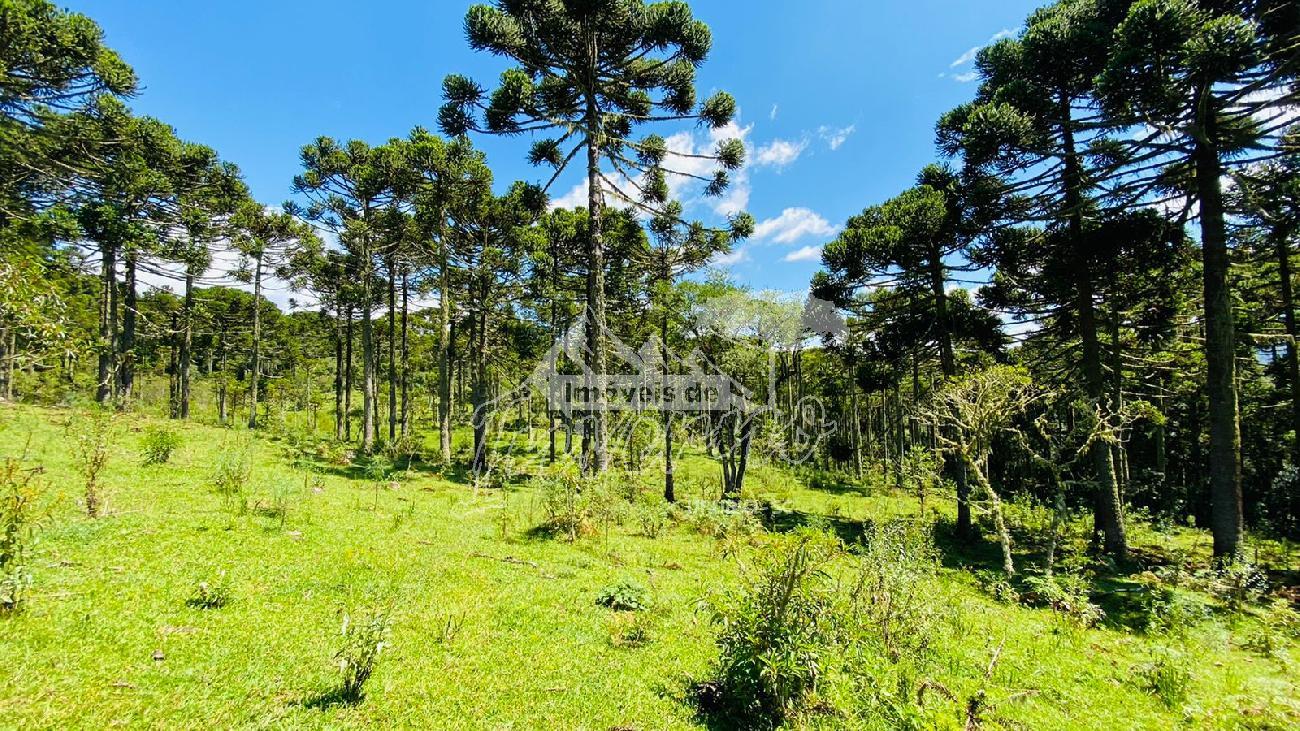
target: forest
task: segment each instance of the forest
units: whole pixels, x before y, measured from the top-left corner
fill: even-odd
[[[1300,721],[1300,396],[1295,249],[1300,243],[1300,6],[1290,0],[1055,0],[977,52],[969,99],[933,121],[933,161],[888,199],[868,200],[821,243],[818,270],[799,292],[754,288],[718,264],[756,234],[756,217],[739,209],[705,221],[681,197],[687,185],[717,200],[734,189],[756,151],[734,131],[740,99],[696,82],[715,44],[745,43],[722,22],[707,25],[681,0],[497,0],[465,10],[463,54],[501,63],[495,80],[436,68],[442,98],[428,100],[428,123],[381,140],[305,138],[282,201],[255,200],[237,162],[130,106],[145,84],[92,18],[42,0],[0,0],[0,727],[246,728],[869,729],[1298,728]],[[536,171],[529,180],[506,180],[481,148],[498,137]],[[581,176],[583,205],[559,204],[563,176]],[[679,129],[707,131],[709,147],[680,145]]]

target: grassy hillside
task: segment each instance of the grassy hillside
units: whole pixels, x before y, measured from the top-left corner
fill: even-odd
[[[742,577],[771,546],[770,531],[735,529],[722,517],[682,512],[652,539],[644,522],[647,499],[611,507],[605,520],[574,541],[544,530],[547,496],[534,482],[480,490],[420,465],[390,474],[281,440],[193,424],[178,426],[180,446],[165,464],[142,466],[143,442],[155,421],[137,416],[118,417],[103,483],[104,515],[87,518],[74,446],[89,418],[77,412],[5,406],[0,412],[0,454],[42,468],[42,516],[29,566],[33,581],[23,611],[0,618],[0,727],[333,728],[337,727],[663,729],[724,725],[724,719],[699,715],[693,685],[710,677],[718,652],[710,607],[743,585]],[[940,528],[938,576],[923,583],[926,648],[903,661],[871,660],[876,676],[826,678],[823,708],[800,721],[813,727],[964,727],[973,716],[982,728],[1293,728],[1300,724],[1296,640],[1259,601],[1230,612],[1224,595],[1202,592],[1191,579],[1177,589],[1199,608],[1163,631],[1138,629],[1124,600],[1141,587],[1141,574],[1100,575],[1094,591],[1109,618],[1090,629],[1068,612],[1009,599],[1013,587],[982,568],[999,564],[993,543],[956,552]],[[769,529],[824,529],[851,541],[868,524],[918,514],[914,499],[882,488],[831,485],[815,491],[775,467],[759,467],[752,483],[755,498],[770,499]],[[391,606],[391,631],[362,701],[339,702],[337,662],[344,612],[357,622],[374,605]],[[1145,526],[1134,531],[1141,555],[1194,572],[1208,554],[1207,538],[1196,531],[1157,532]],[[644,589],[645,612],[618,612],[597,604],[601,592],[627,581]],[[698,455],[682,464],[687,498],[702,496],[716,479],[716,466]],[[234,499],[214,488],[215,473],[235,470],[245,449],[251,457],[247,491]],[[847,575],[868,558],[847,550],[834,555],[832,573]],[[1078,545],[1066,542],[1061,563],[1087,571]],[[1019,529],[1037,520],[1034,510],[1012,512]],[[1038,549],[1026,541],[1021,563],[1031,569]],[[218,608],[196,606],[215,595],[228,600]],[[1279,563],[1286,548],[1262,546]]]

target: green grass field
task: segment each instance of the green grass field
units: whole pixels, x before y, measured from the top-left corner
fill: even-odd
[[[6,406],[0,409],[0,455],[43,467],[45,517],[30,562],[32,583],[23,612],[0,618],[0,728],[267,728],[668,729],[706,727],[691,699],[691,684],[708,676],[716,652],[708,600],[738,585],[738,573],[764,537],[716,539],[677,523],[652,540],[632,519],[571,542],[542,535],[540,497],[529,485],[479,490],[419,468],[376,482],[356,470],[297,458],[287,442],[196,424],[180,426],[181,446],[166,464],[142,467],[141,444],[148,417],[120,416],[104,484],[106,514],[87,518],[72,444],[77,412]],[[963,565],[997,555],[991,543],[964,554],[946,553],[933,598],[938,612],[932,658],[919,672],[953,697],[930,693],[925,725],[962,729],[972,696],[986,699],[981,728],[1052,729],[1199,728],[1294,728],[1300,726],[1296,639],[1286,636],[1269,653],[1247,648],[1261,611],[1217,612],[1176,632],[1144,634],[1114,621],[1083,629],[1050,611],[996,600]],[[890,491],[813,491],[777,468],[758,467],[751,488],[781,506],[784,520],[852,530],[862,521],[916,515],[915,501]],[[334,703],[342,610],[391,601],[391,636],[360,703]],[[627,615],[596,605],[602,589],[629,579],[649,589],[645,643],[626,643]],[[240,511],[211,485],[215,464],[246,447],[254,454],[246,511]],[[1168,533],[1134,529],[1141,551],[1200,561],[1207,539],[1194,529]],[[1190,672],[1186,692],[1169,703],[1144,680],[1144,669],[1161,656]],[[698,456],[682,465],[688,498],[716,480],[716,465]],[[810,718],[812,727],[891,727],[890,721],[867,714]],[[225,607],[205,609],[188,604],[200,582],[229,589]]]

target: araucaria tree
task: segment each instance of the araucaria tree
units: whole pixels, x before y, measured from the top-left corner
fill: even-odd
[[[1215,557],[1234,558],[1241,552],[1244,527],[1241,478],[1241,449],[1236,358],[1238,350],[1229,277],[1229,250],[1222,179],[1231,166],[1250,159],[1249,151],[1267,146],[1268,135],[1280,127],[1278,108],[1295,102],[1288,84],[1296,75],[1294,18],[1292,4],[1266,0],[1226,3],[1189,0],[1138,0],[1117,27],[1106,66],[1098,77],[1098,97],[1112,127],[1140,129],[1129,160],[1132,177],[1148,178],[1148,182],[1127,182],[1139,197],[1148,189],[1173,189],[1187,193],[1199,206],[1205,327],[1205,351],[1209,413],[1209,475]],[[1162,171],[1154,181],[1144,171]]]
[[[495,4],[471,6],[464,25],[472,48],[508,58],[517,65],[501,74],[499,87],[490,93],[469,78],[453,74],[444,81],[445,104],[438,115],[441,127],[451,137],[474,131],[506,135],[537,133],[547,135],[533,144],[528,160],[555,169],[546,189],[584,152],[590,222],[585,254],[587,267],[586,364],[593,374],[606,372],[605,247],[601,215],[609,197],[651,214],[662,213],[669,199],[669,177],[701,179],[710,195],[720,195],[729,184],[727,172],[743,165],[744,148],[739,138],[721,141],[711,155],[689,155],[671,150],[660,135],[633,138],[634,129],[644,123],[695,119],[717,130],[731,122],[737,105],[731,96],[721,91],[697,105],[694,75],[711,48],[711,33],[706,24],[694,19],[686,3],[609,0],[605,2],[565,2],[561,0],[499,0]],[[588,465],[599,471],[607,465],[603,391],[590,417]],[[717,163],[712,175],[697,173],[698,164],[674,166],[674,162],[702,157]],[[753,224],[748,216],[735,214],[729,223],[736,235],[747,235]]]
[[[236,248],[247,260],[247,275],[253,285],[252,349],[249,367],[249,429],[258,428],[260,381],[262,373],[262,361],[261,304],[264,278],[269,273],[277,273],[289,278],[289,265],[292,259],[310,259],[312,253],[319,249],[320,242],[312,228],[289,213],[268,211],[255,202],[249,202],[239,212],[236,219],[236,234],[233,240]]]
[[[372,316],[374,306],[375,256],[383,247],[379,237],[385,229],[384,218],[394,213],[395,152],[387,146],[374,147],[355,139],[342,145],[329,138],[323,137],[303,148],[301,155],[304,172],[294,179],[294,191],[311,201],[302,214],[334,233],[355,258],[358,266],[358,305],[361,311],[363,375],[362,449],[369,452],[376,445],[378,388],[374,324]],[[301,211],[288,205],[286,213],[295,214]]]

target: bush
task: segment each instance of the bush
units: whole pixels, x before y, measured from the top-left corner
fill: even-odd
[[[1177,587],[1159,575],[1151,572],[1146,572],[1136,578],[1140,588],[1134,603],[1134,609],[1139,619],[1139,629],[1154,633],[1179,631],[1194,625],[1208,617],[1208,607],[1194,595]]]
[[[666,529],[672,518],[673,512],[672,506],[658,496],[650,493],[643,493],[637,500],[634,511],[636,522],[640,527],[643,535],[648,538],[655,539]]]
[[[1289,600],[1276,598],[1263,612],[1258,626],[1248,636],[1242,646],[1261,654],[1275,657],[1280,656],[1280,651],[1290,642],[1300,639],[1300,614],[1291,608]]]
[[[71,439],[75,459],[84,480],[84,493],[85,505],[88,516],[96,517],[102,512],[103,506],[102,474],[109,461],[111,444],[114,436],[114,418],[112,412],[96,407],[82,418],[75,420],[70,424],[72,431]]]
[[[168,462],[173,452],[181,446],[180,434],[163,426],[154,425],[146,429],[143,438],[144,466],[163,464]]]
[[[196,583],[192,592],[186,603],[190,607],[198,609],[217,609],[225,606],[231,602],[231,591],[226,579],[225,572],[220,572],[214,581],[200,581]]]
[[[1153,661],[1136,668],[1135,676],[1145,691],[1156,696],[1170,709],[1177,708],[1186,698],[1192,679],[1188,659],[1181,654],[1170,650],[1158,654]]]
[[[41,472],[40,468],[26,468],[17,459],[5,459],[0,464],[0,612],[16,612],[21,609],[25,592],[31,581],[27,561],[39,522],[35,507],[40,492],[37,479]]]
[[[372,675],[381,654],[387,645],[386,641],[391,627],[391,607],[386,605],[363,610],[356,617],[347,608],[343,610],[341,645],[334,657],[340,672],[340,681],[336,696],[344,703],[356,703],[364,698],[364,687]]]
[[[863,638],[879,645],[892,661],[897,662],[903,654],[917,654],[927,648],[938,613],[930,599],[935,587],[934,581],[939,563],[939,556],[928,526],[902,521],[870,528],[864,536],[854,597],[854,608],[860,626],[867,630]]]
[[[619,612],[610,618],[610,636],[609,641],[612,646],[623,648],[637,648],[646,646],[653,641],[653,630],[654,618],[651,612]]]
[[[225,498],[234,513],[242,514],[248,511],[247,490],[251,479],[252,465],[251,442],[232,448],[228,446],[220,452],[212,473],[212,484],[216,491]]]
[[[1024,579],[1026,590],[1021,596],[1022,601],[1030,605],[1050,608],[1057,615],[1086,628],[1095,626],[1105,618],[1105,613],[1100,607],[1091,602],[1089,584],[1083,577],[1073,574],[1057,574],[1050,576],[1029,576]]]
[[[543,529],[562,535],[571,541],[592,531],[586,496],[582,494],[580,477],[575,465],[560,463],[550,467],[533,480],[541,492],[541,504],[544,515]]]
[[[633,581],[624,581],[601,590],[597,597],[596,604],[618,611],[642,611],[648,609],[649,605],[648,592],[644,587]]]
[[[818,533],[806,532],[772,539],[770,546],[759,554],[753,571],[746,577],[742,589],[724,596],[714,609],[713,620],[719,631],[716,642],[720,651],[712,682],[700,686],[700,701],[706,711],[722,714],[742,728],[774,728],[810,709],[827,667],[835,661],[838,625],[835,615],[835,588],[824,568],[839,549],[838,542]]]
[[[706,500],[698,500],[689,503],[685,512],[686,523],[699,534],[719,539],[723,539],[738,536],[750,536],[763,531],[762,524],[753,505],[749,503],[726,504],[718,501]]]

